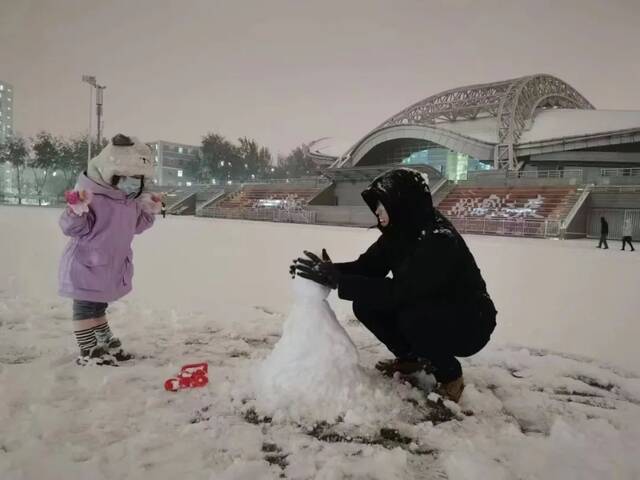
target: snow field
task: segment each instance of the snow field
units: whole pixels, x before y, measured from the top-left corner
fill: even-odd
[[[179,218],[159,219],[156,227],[136,240],[134,293],[108,310],[113,330],[140,359],[118,368],[75,367],[75,344],[70,331],[70,302],[56,296],[56,267],[64,241],[57,229],[57,210],[29,208],[1,208],[0,293],[0,479],[115,478],[263,479],[276,478],[306,479],[517,478],[609,478],[632,479],[640,477],[640,393],[637,313],[640,301],[635,293],[639,258],[625,252],[596,250],[591,242],[561,242],[481,237],[467,237],[499,309],[498,326],[489,348],[462,363],[468,385],[460,405],[443,405],[411,386],[377,376],[371,366],[389,354],[354,320],[348,304],[331,296],[330,302],[358,349],[363,375],[371,379],[371,391],[336,418],[307,418],[313,411],[294,419],[259,403],[252,379],[277,342],[294,303],[286,268],[300,250],[326,247],[336,262],[352,258],[374,240],[377,232],[357,229]],[[211,382],[207,387],[171,394],[161,387],[185,363],[209,361]]]

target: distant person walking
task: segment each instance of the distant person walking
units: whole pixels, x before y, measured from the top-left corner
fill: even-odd
[[[631,252],[635,250],[632,244],[632,240],[633,226],[630,218],[627,218],[624,222],[623,227],[623,231],[622,246],[621,250],[624,251],[626,243],[628,243],[631,249]]]
[[[609,232],[609,228],[608,223],[605,218],[606,217],[601,217],[600,222],[601,220],[601,231],[600,240],[597,248],[602,248],[603,243],[604,244],[604,248],[608,250],[607,237]]]
[[[161,205],[161,213],[163,218],[166,218],[166,205],[164,201],[163,201]]]

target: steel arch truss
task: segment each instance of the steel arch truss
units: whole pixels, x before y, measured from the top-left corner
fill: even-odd
[[[554,76],[543,74],[536,74],[515,79],[452,89],[427,98],[409,107],[387,120],[373,131],[392,126],[403,125],[427,125],[486,117],[496,117],[497,123],[498,143],[495,148],[494,155],[495,168],[516,169],[517,165],[514,147],[523,131],[529,127],[538,109],[558,108],[594,109],[593,105],[571,86]]]

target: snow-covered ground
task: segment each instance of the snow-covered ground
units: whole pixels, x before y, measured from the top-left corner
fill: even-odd
[[[489,348],[462,363],[468,385],[459,407],[443,403],[408,385],[376,375],[371,366],[389,353],[353,319],[348,303],[330,299],[338,317],[358,347],[371,392],[337,419],[290,420],[279,412],[264,411],[255,396],[251,377],[278,339],[292,301],[287,265],[301,250],[326,248],[336,261],[353,258],[374,240],[377,232],[357,229],[184,218],[159,219],[156,227],[135,241],[135,292],[109,309],[113,329],[140,358],[119,368],[74,366],[75,346],[70,330],[70,301],[56,297],[56,265],[65,240],[57,229],[57,209],[5,208],[0,211],[0,479],[10,479],[268,479],[272,478],[317,479],[566,479],[640,479],[640,356],[637,345],[640,336],[639,253],[596,250],[592,241],[567,242],[478,237],[466,238],[483,271],[499,312],[498,326]],[[209,386],[170,394],[163,389],[164,380],[176,374],[182,364],[209,361]]]

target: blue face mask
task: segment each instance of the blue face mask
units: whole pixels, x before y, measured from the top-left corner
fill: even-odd
[[[126,194],[128,198],[136,198],[141,192],[143,184],[143,179],[134,177],[121,177],[117,185],[117,188],[122,191]]]

